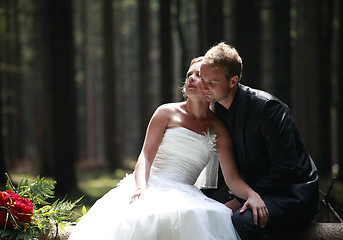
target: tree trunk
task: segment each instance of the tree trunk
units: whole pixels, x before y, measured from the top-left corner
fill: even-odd
[[[125,58],[124,49],[123,38],[121,33],[123,22],[123,10],[120,5],[120,1],[115,0],[114,10],[115,14],[114,23],[114,54],[115,76],[116,81],[115,86],[115,104],[114,108],[117,115],[115,119],[116,123],[116,127],[115,142],[117,151],[116,156],[120,165],[123,166],[124,164],[124,151],[125,147],[124,140],[125,131],[124,126],[124,112],[127,104],[124,100],[124,83],[120,79],[124,79],[124,75],[125,61],[122,60]]]
[[[184,15],[182,13],[182,9],[183,3],[182,5],[182,0],[177,0],[176,3],[176,17],[175,15],[176,20],[176,24],[178,36],[180,47],[181,57],[180,61],[181,69],[180,67],[181,76],[184,77],[188,69],[188,64],[187,60],[189,55],[187,46],[186,45],[184,30],[183,26],[185,26],[185,25],[182,21],[182,18],[184,18]],[[172,30],[170,26],[169,28],[170,34],[171,35]],[[189,26],[186,25],[188,29]],[[192,56],[191,58],[192,58],[196,56]],[[170,78],[173,79],[173,78],[174,77]],[[171,61],[172,63],[172,58]]]
[[[4,114],[3,108],[4,104],[4,99],[3,97],[5,93],[3,86],[3,83],[5,79],[5,72],[4,74],[5,69],[1,68],[0,69],[0,130],[1,128],[0,135],[0,186],[6,183],[5,171],[6,173],[7,171],[5,160],[5,138],[3,129],[5,129],[3,118]],[[0,62],[4,62],[5,56],[4,57],[5,47],[5,43],[4,38],[0,38]],[[0,25],[4,25],[6,21],[5,17],[0,15]],[[7,1],[5,5],[5,1],[0,1],[0,9],[5,9],[5,7],[7,3]],[[0,35],[5,35],[5,31],[4,29],[0,29]]]
[[[205,24],[206,28],[205,45],[206,43],[208,49],[214,45],[224,40],[224,25],[223,4],[223,0],[206,0],[205,9],[206,7]]]
[[[76,179],[74,165],[77,159],[77,139],[76,110],[76,95],[73,64],[74,58],[72,27],[72,0],[66,0],[64,1],[48,1],[49,16],[51,20],[49,44],[50,49],[51,67],[50,78],[52,82],[52,117],[53,139],[53,147],[52,152],[53,156],[54,176],[57,182],[56,189],[56,195],[66,194],[76,187]]]
[[[274,19],[273,29],[274,37],[274,50],[274,67],[275,95],[288,105],[290,105],[291,101],[291,88],[292,88],[290,76],[291,71],[290,64],[290,56],[291,51],[290,46],[290,0],[279,0],[277,1],[273,1]]]
[[[37,156],[41,166],[40,173],[44,176],[53,176],[53,157],[51,153],[53,145],[52,133],[51,102],[51,80],[50,76],[52,71],[50,48],[50,44],[47,39],[50,39],[50,19],[47,1],[43,0],[35,1],[36,5],[34,16],[34,27],[36,34],[34,43],[34,56],[36,59],[35,63],[36,75],[36,84],[37,82],[35,104],[36,102],[35,122],[37,149]]]
[[[75,26],[78,31],[80,35],[82,40],[77,44],[75,49],[76,61],[75,69],[81,69],[78,71],[83,73],[82,81],[79,82],[78,89],[79,98],[78,107],[83,106],[84,109],[83,114],[78,115],[78,122],[80,131],[79,134],[79,163],[82,164],[88,157],[90,155],[89,152],[94,153],[94,146],[93,142],[89,143],[89,141],[94,141],[93,134],[90,138],[88,135],[88,130],[87,126],[88,120],[87,116],[88,111],[87,107],[87,103],[88,97],[86,100],[87,92],[86,88],[87,84],[87,76],[86,71],[87,67],[88,47],[87,49],[88,31],[88,1],[78,0],[74,3],[75,9],[77,22]],[[94,131],[94,126],[90,128]]]
[[[103,30],[104,52],[104,74],[103,78],[104,84],[103,83],[104,99],[104,124],[105,152],[105,156],[106,162],[108,162],[112,171],[122,165],[117,157],[117,148],[118,146],[115,141],[116,129],[117,124],[115,114],[116,99],[115,96],[115,83],[114,64],[113,25],[113,13],[112,0],[103,0]]]
[[[333,19],[333,0],[328,0],[324,1],[320,0],[318,4],[318,18],[319,24],[317,25],[318,39],[318,44],[316,48],[318,53],[316,64],[313,71],[317,72],[318,76],[316,84],[317,97],[315,98],[316,102],[317,115],[314,116],[316,120],[316,129],[318,129],[317,133],[315,146],[318,165],[319,174],[322,176],[330,176],[331,169],[332,165],[331,140],[330,132],[331,128],[331,109],[333,105],[331,87],[332,83],[331,58],[332,47]]]
[[[294,71],[292,76],[293,82],[293,91],[294,95],[292,109],[301,131],[304,137],[306,147],[317,165],[320,176],[329,175],[331,166],[331,143],[330,132],[331,126],[330,113],[332,104],[331,85],[331,74],[330,67],[331,59],[332,11],[332,2],[328,1],[324,4],[319,0],[315,1],[306,1],[298,2],[296,6],[297,15],[296,26],[297,39],[295,41],[294,59],[293,60]]]
[[[261,61],[261,73],[262,77],[261,82],[261,89],[270,93],[279,96],[275,88],[275,81],[278,81],[278,78],[275,79],[275,72],[277,67],[274,67],[276,54],[275,51],[274,42],[275,42],[274,38],[275,33],[274,29],[276,24],[275,22],[281,20],[275,20],[276,16],[274,9],[274,5],[275,1],[271,0],[265,0],[261,2],[261,31],[260,35],[261,43],[260,41],[261,48],[260,50],[263,55],[263,61]]]
[[[235,5],[236,9],[235,11],[236,15],[235,22],[235,42],[234,47],[236,48],[243,60],[243,67],[242,83],[255,88],[260,88],[261,84],[261,73],[260,71],[261,67],[260,60],[261,62],[260,51],[260,8],[259,1],[251,0],[243,1],[237,0]]]
[[[316,40],[317,40],[315,23],[316,19],[315,13],[317,5],[310,0],[296,2],[295,6],[296,10],[295,28],[296,38],[294,41],[294,49],[292,57],[292,84],[293,88],[292,103],[292,111],[301,132],[304,138],[306,147],[316,163],[317,165],[319,163],[316,155],[315,142],[317,129],[315,124],[316,108],[314,99],[318,97],[316,94],[315,89],[318,76],[317,69],[313,69],[316,63],[316,57],[315,53],[317,53],[316,47],[317,45]]]
[[[21,60],[20,62],[21,46],[19,40],[20,35],[18,21],[18,4],[17,0],[12,0],[10,1],[5,1],[6,17],[6,25],[5,23],[6,35],[4,45],[8,47],[3,49],[4,53],[3,64],[4,62],[4,83],[3,87],[7,93],[5,96],[5,104],[7,105],[4,124],[7,129],[6,142],[6,148],[7,156],[12,166],[14,167],[19,164],[23,157],[23,146],[22,125],[23,125],[21,97]]]
[[[340,67],[338,71],[339,71],[338,76],[338,130],[338,162],[339,170],[337,179],[338,178],[339,180],[343,180],[343,126],[343,74],[343,68],[341,67]],[[343,44],[342,46],[343,38],[343,2],[339,1],[339,34],[340,43],[339,50],[339,62],[338,66],[340,66],[343,66]]]
[[[82,52],[83,52],[82,65],[84,71],[85,91],[85,136],[86,160],[87,164],[94,164],[96,160],[97,156],[97,142],[98,140],[96,132],[97,132],[96,122],[97,118],[96,110],[96,100],[95,102],[96,95],[95,86],[94,71],[92,67],[93,59],[92,55],[93,51],[92,46],[92,22],[89,17],[93,2],[85,1],[84,0],[84,4],[81,3],[82,14],[81,21],[83,40],[84,38],[83,44],[84,48]]]
[[[161,80],[161,103],[167,103],[173,101],[173,95],[172,97],[173,89],[173,64],[172,66],[173,60],[172,49],[171,22],[171,0],[159,0],[160,6],[160,48],[161,56],[160,54]],[[177,19],[177,22],[179,37],[182,40],[182,33],[180,29],[179,19]],[[179,7],[179,0],[177,0],[177,6]],[[181,40],[181,48],[183,45]],[[179,8],[177,10],[179,14]]]
[[[222,0],[197,0],[196,3],[197,14],[198,24],[198,28],[199,54],[205,54],[207,50],[216,44],[224,40],[224,18],[223,9],[224,5]]]
[[[151,116],[150,105],[150,93],[151,87],[149,83],[151,82],[150,55],[150,4],[150,0],[138,0],[138,8],[139,14],[138,18],[139,26],[139,61],[140,67],[139,65],[140,99],[140,125],[141,145],[143,142],[145,133],[149,120]]]
[[[3,132],[1,130],[0,132],[0,170],[1,168],[0,175],[0,186],[6,183],[5,171],[6,173],[7,171],[6,165],[5,163],[4,144]],[[2,108],[3,104],[2,97],[0,97],[0,129],[3,129],[3,122],[2,118],[3,114],[3,110]],[[1,70],[0,72],[0,96],[2,96],[3,95],[2,82],[3,77],[2,72]],[[1,51],[0,52],[0,62],[2,62],[2,59],[3,57],[1,53],[3,52]],[[0,39],[0,46],[5,46],[2,43],[2,42]],[[0,8],[2,7],[0,2]],[[1,19],[0,22],[2,22]],[[2,34],[1,31],[0,34]]]
[[[199,54],[205,54],[206,52],[209,48],[210,47],[206,45],[205,40],[206,33],[204,25],[205,20],[204,19],[204,13],[205,9],[204,5],[203,0],[196,0],[196,7],[197,19],[198,33],[197,37],[198,43],[198,48]]]

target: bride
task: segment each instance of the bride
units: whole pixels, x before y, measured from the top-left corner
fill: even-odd
[[[68,239],[73,240],[95,239],[104,240],[184,240],[213,240],[240,239],[231,222],[232,212],[230,208],[205,196],[197,187],[210,187],[217,182],[216,175],[218,167],[218,158],[227,184],[234,194],[243,199],[247,199],[244,209],[251,208],[254,214],[255,223],[265,221],[268,217],[268,212],[260,196],[249,187],[239,176],[232,149],[231,139],[223,125],[209,109],[209,104],[202,93],[200,85],[201,79],[199,74],[202,58],[194,58],[187,73],[184,91],[187,96],[187,101],[160,105],[153,115],[148,126],[144,143],[133,173],[121,180],[117,187],[110,191],[97,201],[77,225]]]

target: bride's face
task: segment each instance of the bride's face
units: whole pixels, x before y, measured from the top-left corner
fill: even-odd
[[[185,92],[188,97],[195,94],[200,96],[204,96],[200,85],[201,81],[200,73],[200,69],[202,62],[200,61],[201,62],[197,62],[191,65],[186,75],[185,90]]]

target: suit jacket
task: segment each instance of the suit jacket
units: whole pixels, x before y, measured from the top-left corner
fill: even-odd
[[[306,150],[301,136],[294,120],[290,113],[289,109],[285,104],[275,97],[265,92],[247,87],[239,83],[232,105],[228,111],[218,103],[215,104],[215,111],[217,115],[225,124],[233,140],[236,159],[239,170],[242,177],[254,190],[262,196],[267,195],[271,197],[282,207],[293,209],[305,208],[313,212],[317,211],[318,201],[318,173],[315,164]]]

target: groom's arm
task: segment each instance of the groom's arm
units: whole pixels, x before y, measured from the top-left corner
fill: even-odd
[[[289,113],[289,110],[285,108],[282,104],[276,101],[269,101],[265,103],[260,124],[260,129],[264,136],[266,143],[268,153],[271,160],[269,170],[267,174],[258,180],[258,182],[254,183],[254,188],[259,189],[264,189],[267,187],[278,190],[282,186],[289,186],[290,183],[296,182],[297,157],[298,151],[302,150],[297,148],[292,121],[292,118]]]

